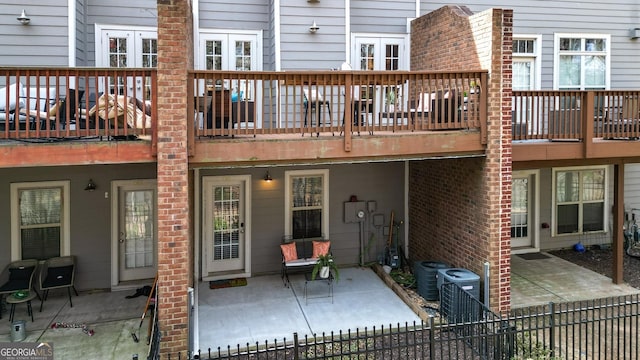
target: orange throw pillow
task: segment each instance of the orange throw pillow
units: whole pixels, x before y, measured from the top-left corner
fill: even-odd
[[[314,241],[312,242],[313,246],[313,251],[312,258],[318,258],[320,254],[321,255],[325,255],[329,253],[330,245],[330,241]]]
[[[285,262],[289,261],[296,260],[298,259],[296,247],[296,245],[293,241],[292,243],[280,245],[281,249],[284,259]]]

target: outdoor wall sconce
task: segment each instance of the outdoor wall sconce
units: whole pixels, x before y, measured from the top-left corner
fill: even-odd
[[[17,18],[18,21],[23,25],[27,25],[30,23],[30,19],[26,14],[25,10],[23,9],[21,14]]]
[[[274,180],[273,179],[270,174],[269,171],[267,171],[264,177],[264,181],[266,182],[270,182]]]
[[[317,32],[319,30],[319,26],[316,24],[315,19],[312,24],[309,28],[309,32],[313,34]]]
[[[94,180],[90,179],[84,190],[86,191],[90,191],[90,192],[94,191],[97,187],[97,185],[92,181]]]

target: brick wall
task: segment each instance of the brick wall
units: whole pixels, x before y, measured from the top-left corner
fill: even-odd
[[[409,233],[410,253],[414,260],[431,260],[444,261],[456,267],[466,268],[482,276],[484,262],[490,263],[490,291],[492,308],[501,312],[510,308],[510,215],[511,193],[511,50],[513,14],[512,10],[492,9],[473,15],[465,6],[446,6],[412,21],[411,48],[411,70],[466,70],[489,69],[486,157],[437,160],[412,162],[410,168],[409,199],[410,229]]]
[[[186,120],[187,98],[187,70],[193,68],[193,34],[191,8],[191,0],[157,0],[158,12],[158,125],[157,173],[158,191],[158,259],[159,289],[158,319],[162,335],[161,352],[174,354],[188,349],[188,303],[187,290],[193,283],[192,275],[193,271],[190,219],[188,158],[187,147],[187,124]]]

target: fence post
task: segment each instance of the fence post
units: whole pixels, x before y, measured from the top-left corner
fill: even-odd
[[[295,332],[293,334],[293,344],[294,356],[294,360],[298,360],[299,358],[298,349],[298,334],[299,333]]]
[[[429,324],[429,342],[430,346],[429,347],[430,359],[435,359],[435,336],[433,326],[434,328],[434,318],[430,316],[428,320]]]
[[[511,359],[516,356],[515,351],[515,334],[517,330],[516,327],[509,324],[509,320],[501,320],[501,327],[500,331],[501,335],[499,340],[500,354],[499,359]]]
[[[550,339],[549,344],[550,356],[553,357],[555,356],[555,306],[553,302],[549,302],[550,316],[549,324],[550,328]]]

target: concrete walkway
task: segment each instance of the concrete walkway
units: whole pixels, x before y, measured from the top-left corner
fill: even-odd
[[[566,302],[636,294],[640,293],[640,289],[635,288],[625,284],[617,285],[613,283],[612,279],[547,253],[540,253],[547,258],[527,260],[517,255],[511,256],[511,304],[513,308],[517,308],[535,305],[546,304],[550,302]]]

